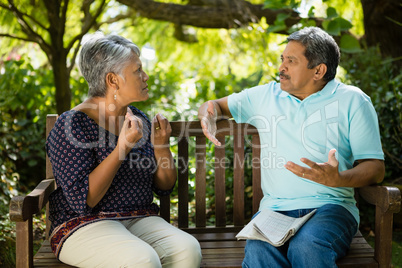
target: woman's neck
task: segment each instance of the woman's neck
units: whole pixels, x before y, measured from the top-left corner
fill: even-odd
[[[123,124],[125,116],[128,111],[128,106],[120,107],[113,101],[111,101],[104,97],[91,97],[72,109],[77,110],[84,112],[100,126],[111,132],[116,135],[118,135]]]

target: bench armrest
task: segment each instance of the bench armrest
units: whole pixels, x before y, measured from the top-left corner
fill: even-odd
[[[41,181],[37,186],[32,192],[25,196],[16,196],[11,199],[10,204],[9,212],[11,221],[20,222],[27,220],[40,211],[45,206],[48,201],[49,196],[55,188],[55,183],[54,179],[46,179]]]
[[[359,195],[369,203],[376,206],[375,215],[375,243],[374,252],[375,258],[378,262],[380,267],[391,267],[392,238],[393,220],[393,214],[399,212],[401,204],[401,195],[399,190],[397,187],[381,186],[367,186],[365,187],[359,188]]]
[[[401,193],[397,187],[383,186],[366,186],[358,189],[359,193],[362,198],[369,203],[381,209],[382,212],[390,212],[395,213],[399,212],[401,205]]]

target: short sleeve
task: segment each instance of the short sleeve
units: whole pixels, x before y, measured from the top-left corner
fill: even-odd
[[[51,163],[57,186],[61,188],[66,201],[72,210],[79,215],[87,214],[90,209],[86,202],[89,187],[88,178],[96,163],[91,151],[93,145],[89,128],[91,124],[88,122],[88,118],[85,118],[84,114],[74,111],[68,111],[59,117],[54,127],[49,134],[46,144],[46,150]]]
[[[350,122],[350,143],[353,155],[355,161],[362,159],[384,159],[384,154],[382,149],[379,128],[377,115],[371,101],[366,100],[357,110],[352,116]]]
[[[267,100],[266,98],[270,91],[274,89],[275,84],[276,83],[272,82],[268,84],[245,89],[239,93],[235,93],[228,96],[228,106],[231,113],[234,119],[238,123],[249,123],[253,125],[253,117],[261,113],[260,108],[267,105],[263,102]]]

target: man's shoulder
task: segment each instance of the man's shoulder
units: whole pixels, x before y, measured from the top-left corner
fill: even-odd
[[[265,95],[279,94],[281,93],[280,84],[274,81],[265,84],[252,87],[248,88],[246,88],[243,92],[249,95],[253,95],[258,97],[259,98],[263,97]]]
[[[348,94],[352,96],[367,96],[367,95],[363,90],[356,86],[347,84],[337,81],[336,80],[337,86],[336,93],[343,94]]]
[[[359,87],[352,85],[345,84],[337,81],[337,84],[334,96],[338,97],[344,101],[347,102],[349,101],[354,102],[371,102],[371,100],[369,96],[362,90]]]

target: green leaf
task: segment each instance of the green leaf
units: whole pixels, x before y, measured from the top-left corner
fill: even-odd
[[[308,13],[308,17],[311,17],[309,18],[314,17],[315,17],[314,11],[315,9],[315,7],[313,6],[309,9]]]
[[[343,52],[352,53],[360,52],[361,50],[360,44],[358,40],[354,37],[350,35],[343,35],[341,38],[340,43],[340,47]]]
[[[339,36],[341,32],[341,29],[339,24],[336,20],[332,20],[327,23],[323,23],[324,29],[330,34],[334,36]]]
[[[339,18],[334,19],[335,22],[336,20],[339,25],[340,27],[341,32],[342,31],[346,31],[353,27],[353,25],[347,20],[343,18],[339,17]]]
[[[284,24],[282,25],[270,25],[267,30],[268,33],[272,33],[282,31],[287,29],[286,25]]]
[[[274,25],[270,25],[267,30],[268,33],[270,33],[282,31],[287,29],[287,27],[285,23],[285,20],[290,17],[290,14],[279,14],[276,19]]]
[[[31,167],[35,166],[39,163],[34,159],[32,159],[28,161],[28,165]]]
[[[338,14],[335,8],[331,7],[329,7],[326,12],[327,14],[327,18],[330,19],[338,17]]]

